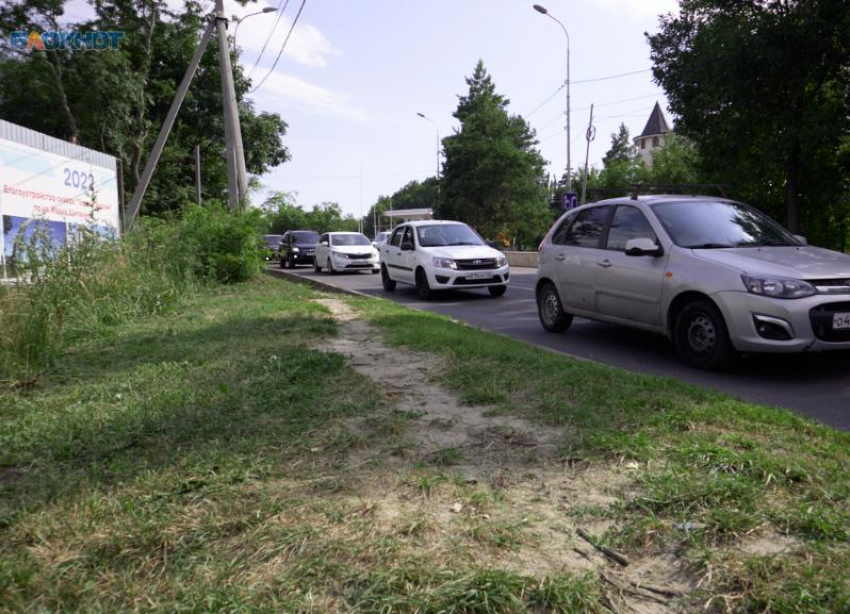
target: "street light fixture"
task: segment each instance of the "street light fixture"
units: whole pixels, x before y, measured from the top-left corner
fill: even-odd
[[[277,7],[265,6],[262,10],[247,14],[241,18],[233,14],[232,21],[236,23],[234,30],[233,37],[233,45],[235,49],[236,43],[236,38],[239,26],[242,22],[248,18],[256,15],[277,12]]]
[[[537,12],[548,17],[557,23],[562,29],[566,37],[567,46],[566,49],[566,117],[567,122],[566,131],[566,154],[567,158],[566,165],[566,178],[569,191],[571,182],[571,156],[570,149],[571,145],[570,108],[570,47],[568,31],[562,22],[550,14],[546,8],[534,3],[533,7]]]

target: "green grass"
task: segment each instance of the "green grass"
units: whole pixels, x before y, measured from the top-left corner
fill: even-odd
[[[514,563],[536,559],[557,524],[569,552],[571,525],[595,527],[597,540],[633,558],[674,554],[702,584],[679,605],[686,612],[848,612],[850,437],[778,410],[754,406],[686,385],[572,360],[383,301],[351,301],[392,344],[442,355],[446,363],[437,375],[466,402],[489,404],[495,414],[517,414],[559,435],[553,462],[564,461],[558,480],[569,480],[572,465],[622,476],[611,488],[614,504],[574,497],[556,519],[537,512],[536,500],[547,501],[540,489],[516,491],[513,483],[545,467],[517,452],[494,479],[471,480],[453,471],[476,457],[475,449],[448,448],[422,461],[391,455],[349,465],[351,457],[373,449],[402,447],[411,428],[454,429],[419,412],[400,412],[385,391],[347,366],[344,357],[316,349],[340,330],[308,289],[269,278],[197,293],[164,314],[135,318],[95,336],[73,337],[55,365],[31,390],[0,394],[0,612],[233,612],[515,613],[627,611],[614,590],[594,573],[542,567],[535,571]],[[757,538],[786,540],[788,547],[775,554],[746,548]]]
[[[715,591],[728,591],[729,601],[713,600],[711,608],[741,612],[833,612],[850,610],[850,587],[846,572],[850,567],[850,433],[835,431],[782,410],[754,405],[672,380],[630,373],[593,363],[575,361],[496,335],[476,330],[432,313],[412,312],[386,301],[354,300],[369,320],[383,331],[389,344],[443,355],[443,382],[469,404],[491,404],[497,413],[514,413],[561,431],[560,456],[596,464],[627,463],[635,467],[632,481],[610,509],[578,505],[570,514],[588,523],[603,516],[615,523],[602,537],[603,542],[634,556],[675,551],[690,564],[693,574],[713,579],[702,595],[707,601]],[[786,538],[789,547],[778,553],[750,554],[735,547],[759,536]],[[734,571],[747,569],[744,577]]]

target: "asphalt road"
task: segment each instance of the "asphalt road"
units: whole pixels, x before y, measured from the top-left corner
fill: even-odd
[[[310,278],[342,288],[393,300],[413,308],[437,312],[486,330],[495,331],[532,344],[637,372],[665,376],[720,390],[739,398],[763,404],[784,407],[838,428],[850,431],[850,352],[790,355],[746,355],[733,372],[712,373],[693,370],[679,363],[669,342],[663,337],[612,325],[577,318],[565,334],[546,333],[539,324],[534,295],[535,269],[512,268],[510,286],[505,296],[497,299],[490,297],[486,290],[452,291],[427,302],[419,300],[413,287],[399,284],[394,293],[383,291],[379,275],[353,273],[331,276],[302,266],[294,271],[299,277]]]

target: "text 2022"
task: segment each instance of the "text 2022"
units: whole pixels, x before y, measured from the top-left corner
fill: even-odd
[[[64,185],[85,190],[93,190],[95,181],[92,173],[88,173],[84,171],[79,171],[66,168],[63,169],[64,179]]]

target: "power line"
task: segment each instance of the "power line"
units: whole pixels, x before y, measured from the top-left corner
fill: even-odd
[[[253,93],[259,89],[273,72],[285,48],[306,3],[306,0],[302,0],[301,4],[287,35],[273,64],[269,71],[259,84],[250,90],[248,93]]]
[[[571,85],[611,80],[644,73],[653,71],[650,69],[640,70],[601,77],[574,81],[569,82]],[[559,92],[565,88],[566,84],[565,82],[558,87],[558,89],[554,92],[541,103],[525,116],[527,118],[536,112],[555,97]]]
[[[553,93],[524,117],[528,118],[529,117],[541,108],[547,103],[553,99],[560,91],[564,89],[566,84],[564,83]]]
[[[253,73],[257,67],[279,23],[289,4],[289,0],[285,0],[280,0],[278,4],[276,19],[271,27],[260,52],[246,78],[250,79]],[[283,8],[281,8],[281,4],[283,4]]]
[[[571,85],[578,84],[611,80],[624,77],[629,76],[640,74],[652,71],[652,69],[642,69],[644,70],[635,71],[602,77],[575,81],[571,81]]]

